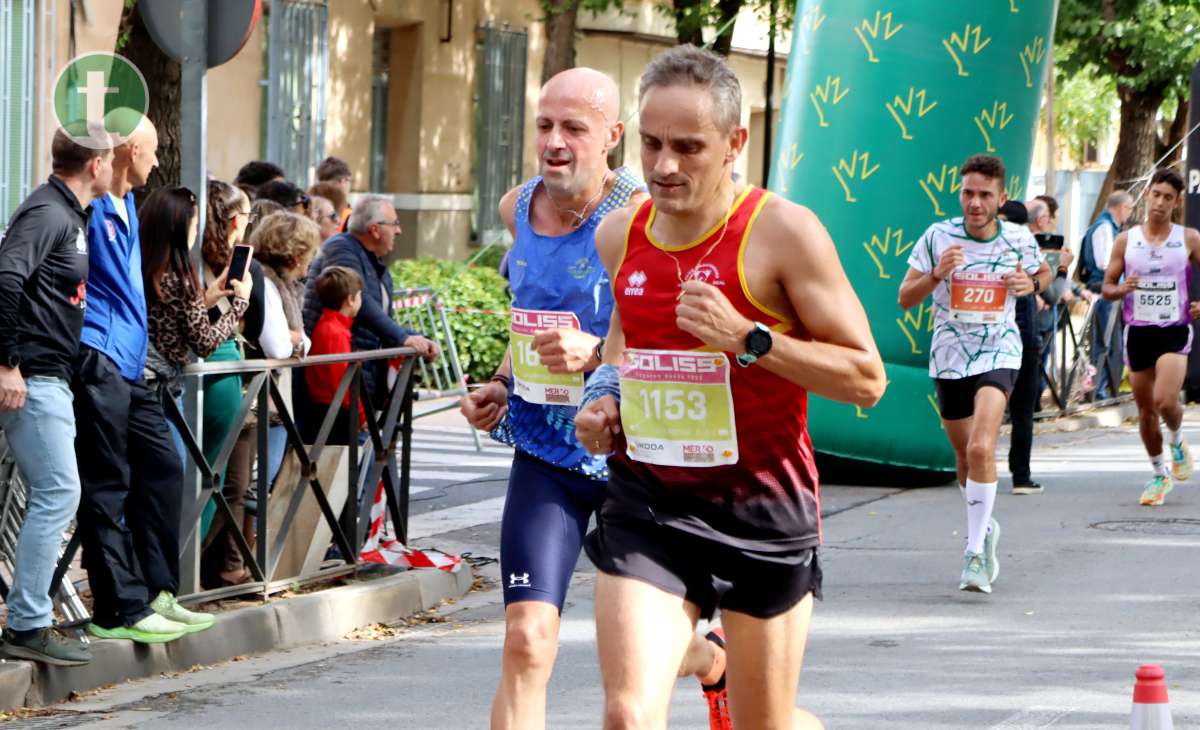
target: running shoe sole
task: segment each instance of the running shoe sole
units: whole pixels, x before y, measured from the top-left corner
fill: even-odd
[[[999,565],[997,545],[1001,534],[1000,526],[996,520],[992,518],[989,524],[989,530],[984,543],[984,557],[989,578],[989,583],[994,583],[998,577],[999,571]]]
[[[3,655],[9,658],[24,659],[56,666],[81,666],[90,663],[91,659],[72,660],[56,657],[25,647],[5,644],[2,651]]]
[[[113,629],[106,629],[90,623],[87,630],[92,635],[102,639],[129,640],[140,643],[164,643],[173,641],[183,636],[188,632],[184,631],[163,634],[146,632],[126,627],[120,627]]]
[[[1044,487],[1040,484],[1036,485],[1029,484],[1031,485],[1014,485],[1011,493],[1015,495],[1028,495],[1039,494],[1044,491]]]
[[[1184,459],[1181,461],[1174,461],[1174,448],[1172,445],[1172,475],[1173,481],[1187,481],[1191,476],[1194,470],[1193,461],[1188,445],[1184,442],[1183,449]]]

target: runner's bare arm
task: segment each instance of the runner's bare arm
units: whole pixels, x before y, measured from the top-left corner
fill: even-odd
[[[886,385],[886,374],[864,309],[845,273],[833,242],[820,220],[806,208],[789,203],[772,207],[765,232],[780,244],[775,257],[784,293],[810,341],[773,333],[773,345],[769,353],[755,364],[806,388],[815,395],[864,407],[874,406],[883,395]],[[795,266],[794,261],[805,261],[807,266]],[[743,352],[744,346],[740,343],[736,352]]]
[[[964,263],[965,259],[961,246],[956,245],[946,249],[938,262],[930,272],[924,272],[910,267],[900,287],[898,297],[898,304],[903,309],[909,309],[923,302],[956,268]]]
[[[517,198],[519,194],[521,186],[517,186],[506,193],[501,199],[498,205],[498,210],[502,220],[515,240],[516,235],[515,218],[515,209]]]
[[[1195,228],[1185,227],[1185,239],[1188,249],[1190,261],[1194,264],[1200,265],[1200,231]]]
[[[1114,242],[1105,273],[1105,277],[1102,286],[1102,296],[1107,300],[1113,301],[1121,299],[1136,288],[1137,276],[1127,277],[1123,284],[1120,279],[1125,272],[1125,251],[1127,243],[1127,233],[1120,233]]]

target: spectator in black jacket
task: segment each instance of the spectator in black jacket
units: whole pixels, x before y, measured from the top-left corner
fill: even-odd
[[[309,269],[304,298],[304,329],[310,336],[323,310],[315,291],[315,281],[328,266],[343,266],[357,273],[363,282],[362,306],[352,325],[352,347],[356,351],[402,346],[411,347],[425,359],[435,359],[439,353],[438,345],[426,337],[401,327],[393,318],[393,281],[383,259],[394,247],[394,237],[401,232],[395,209],[389,200],[382,196],[364,196],[354,206],[350,219],[348,232],[332,237],[322,247],[318,256]],[[380,404],[386,395],[386,361],[376,361],[363,369],[364,382],[375,404]]]
[[[28,510],[15,551],[13,584],[7,597],[8,621],[2,635],[4,654],[62,666],[86,664],[92,657],[86,644],[53,632],[51,582],[64,533],[78,506],[81,488],[75,451],[75,418],[70,380],[83,324],[88,270],[87,211],[93,198],[107,193],[113,177],[113,150],[82,146],[60,129],[55,136],[51,147],[53,174],[16,210],[0,243],[0,423],[29,489]]]

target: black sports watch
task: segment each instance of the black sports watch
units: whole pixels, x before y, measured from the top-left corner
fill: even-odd
[[[15,352],[7,354],[5,365],[9,368],[18,369],[21,363],[21,359],[19,354]]]
[[[744,341],[746,352],[736,357],[738,364],[743,367],[748,367],[767,354],[771,349],[773,342],[770,329],[761,323],[755,322],[754,327],[746,336]]]
[[[603,350],[606,339],[602,337],[593,349],[593,354],[599,364],[603,364]]]

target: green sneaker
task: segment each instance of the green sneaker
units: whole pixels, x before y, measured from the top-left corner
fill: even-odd
[[[985,593],[990,594],[992,590],[988,576],[984,555],[968,552],[964,556],[964,567],[961,576],[959,590]]]
[[[1187,481],[1193,473],[1193,460],[1188,446],[1186,442],[1182,442],[1177,445],[1171,444],[1172,464],[1172,476],[1174,481]]]
[[[1140,504],[1146,506],[1161,506],[1164,502],[1165,497],[1173,488],[1173,484],[1170,477],[1161,475],[1155,475],[1146,485],[1140,499]]]
[[[30,632],[22,632],[22,637],[9,628],[4,629],[2,635],[4,655],[10,658],[26,659],[57,666],[79,666],[89,663],[92,657],[89,647],[82,641],[65,636],[56,629],[47,627]]]
[[[1000,528],[998,522],[992,517],[989,525],[989,529],[985,538],[983,549],[985,550],[983,554],[988,570],[988,575],[989,583],[995,582],[999,573],[999,563],[997,549],[997,544],[1000,537]]]
[[[183,625],[187,633],[193,633],[205,630],[212,627],[215,622],[215,616],[209,613],[193,612],[181,606],[173,595],[162,590],[150,605],[157,614],[173,622]]]
[[[162,643],[172,641],[183,636],[187,631],[184,625],[167,619],[156,613],[152,613],[131,626],[119,626],[111,629],[102,627],[93,622],[88,625],[88,632],[94,636],[104,639],[121,639],[130,640],[141,643]]]

